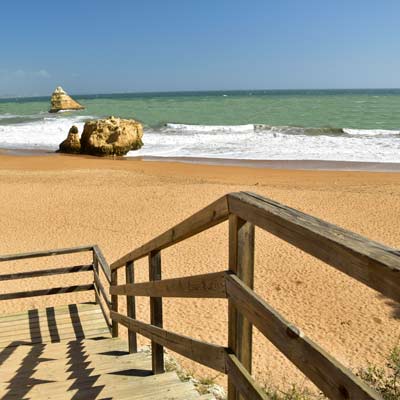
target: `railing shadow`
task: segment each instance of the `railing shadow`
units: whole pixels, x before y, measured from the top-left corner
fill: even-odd
[[[55,317],[55,312],[54,307],[47,307],[46,310],[46,316],[47,324],[50,335],[51,341],[52,343],[56,342],[60,342],[60,337]]]
[[[125,364],[113,363],[116,357],[122,357],[130,353],[117,348],[112,348],[108,350],[100,345],[96,351],[97,345],[90,351],[91,343],[99,340],[103,337],[94,337],[86,338],[85,327],[82,323],[79,307],[75,304],[69,304],[68,309],[68,315],[60,321],[57,321],[55,307],[48,307],[43,315],[36,309],[28,311],[29,332],[25,340],[12,341],[0,351],[0,364],[4,372],[0,372],[6,380],[6,388],[0,398],[6,400],[29,398],[30,394],[40,396],[40,392],[34,387],[46,383],[55,383],[47,389],[55,396],[69,391],[69,398],[75,400],[83,399],[91,400],[113,398],[113,393],[105,394],[106,382],[105,376],[145,377],[151,375],[151,371],[138,368],[130,368]],[[71,329],[74,337],[59,348],[55,349],[47,346],[61,341],[67,320],[72,325]],[[18,351],[24,351],[24,357],[18,358]],[[97,356],[105,359],[103,363],[98,363]],[[61,321],[64,328],[59,327]],[[10,360],[15,353],[16,358]],[[106,360],[109,355],[110,361]],[[5,363],[10,362],[9,366]]]
[[[39,363],[45,361],[49,360],[41,358],[45,347],[42,343],[42,337],[40,328],[39,315],[38,310],[28,310],[28,318],[30,335],[31,341],[37,343],[35,346],[29,346],[29,351],[22,361],[20,366],[15,372],[13,376],[9,381],[7,391],[1,399],[13,399],[24,398],[32,386],[43,383],[47,383],[48,381],[34,378],[33,376]],[[19,343],[17,346],[21,344],[20,342],[13,342],[13,344]]]
[[[25,398],[35,386],[45,383],[56,382],[54,379],[37,379],[34,376],[38,369],[40,363],[51,361],[57,363],[56,359],[43,357],[47,345],[42,333],[41,323],[47,326],[49,334],[48,342],[53,343],[60,342],[60,335],[56,319],[54,307],[48,307],[45,312],[46,316],[41,320],[38,309],[28,310],[29,337],[25,340],[13,341],[1,350],[0,355],[0,364],[6,372],[6,361],[17,351],[19,346],[23,346],[28,349],[27,353],[20,362],[17,368],[7,382],[7,387],[1,399],[8,400]],[[94,368],[90,368],[90,362],[85,362],[88,356],[85,352],[84,344],[82,341],[85,337],[85,333],[81,321],[77,305],[73,304],[68,306],[70,319],[74,333],[75,339],[69,342],[67,346],[65,372],[71,372],[67,379],[72,379],[72,385],[66,390],[85,389],[85,394],[82,398],[80,390],[71,398],[75,399],[80,398],[97,399],[104,386],[93,386],[100,376],[91,376]],[[65,363],[65,360],[61,358],[58,362]]]

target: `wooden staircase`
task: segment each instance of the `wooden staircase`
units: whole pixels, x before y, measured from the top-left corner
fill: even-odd
[[[153,375],[150,352],[140,352],[132,354],[128,352],[127,343],[119,338],[112,338],[109,329],[99,306],[93,303],[84,303],[40,310],[35,309],[22,313],[0,316],[0,399],[55,399],[60,400],[75,399],[173,399],[177,400],[214,399],[210,395],[200,396],[191,383],[180,381],[175,372]]]
[[[383,400],[382,396],[335,359],[253,291],[255,228],[267,231],[396,302],[400,302],[400,252],[324,221],[252,193],[240,192],[226,195],[140,247],[128,253],[109,266],[97,245],[22,254],[0,256],[0,262],[90,251],[93,258],[90,264],[0,275],[0,282],[54,275],[93,271],[93,283],[0,294],[0,300],[4,300],[94,290],[95,304],[74,304],[0,317],[0,393],[3,399],[200,399],[212,399],[209,395],[200,397],[191,383],[180,381],[175,373],[165,373],[164,347],[228,376],[228,400],[256,399],[268,400],[266,393],[251,376],[253,325],[330,399]],[[229,221],[229,251],[228,270],[163,280],[161,251],[225,221]],[[225,298],[228,310],[228,344],[223,346],[205,342],[166,330],[163,326],[163,297],[188,298]],[[149,297],[150,323],[138,320],[136,316],[135,300],[137,296]],[[135,283],[135,261],[147,257],[149,264],[149,282]],[[137,334],[151,339],[151,353],[141,352],[137,347]],[[128,344],[118,338],[120,325],[128,329]],[[117,303],[121,297],[127,302],[127,315],[121,314]],[[125,284],[119,284],[118,273],[125,269]]]

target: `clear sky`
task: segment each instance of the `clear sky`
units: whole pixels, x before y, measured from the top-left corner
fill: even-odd
[[[43,0],[3,0],[0,5],[0,96],[15,95],[49,95],[58,84],[71,93],[91,93],[198,90],[321,88],[400,88],[400,0],[145,0],[71,0],[67,1]]]

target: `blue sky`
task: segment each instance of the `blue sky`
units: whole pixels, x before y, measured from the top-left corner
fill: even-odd
[[[47,95],[59,84],[71,93],[91,93],[198,90],[321,88],[400,88],[400,0],[246,0],[113,0],[71,0],[64,2],[41,0],[2,1],[0,9],[0,96]]]

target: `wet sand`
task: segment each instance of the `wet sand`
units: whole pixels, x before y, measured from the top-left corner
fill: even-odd
[[[18,156],[3,152],[0,156],[0,254],[98,243],[110,263],[228,192],[244,190],[258,193],[396,248],[400,248],[400,174],[395,172],[324,171],[256,168],[188,163],[116,160],[69,156]],[[255,261],[255,291],[326,350],[331,353],[347,366],[356,369],[369,361],[382,365],[389,350],[400,340],[400,307],[368,288],[274,237],[257,229]],[[163,252],[163,277],[168,278],[226,270],[228,257],[227,224],[223,224]],[[227,338],[227,309],[225,300],[164,299],[164,319],[166,328],[198,339],[225,345]],[[254,335],[254,375],[261,384],[284,386],[293,383],[304,384],[305,378],[256,331]],[[93,299],[93,293],[80,293],[0,302],[0,313]],[[8,292],[88,282],[93,279],[88,272],[65,277],[49,276],[33,282],[29,280],[0,284],[0,291]],[[27,270],[90,261],[90,255],[74,255],[1,264],[2,272]],[[180,357],[185,367],[197,374],[213,376],[217,374]],[[141,297],[138,301],[138,318],[148,322],[148,299]],[[139,282],[149,278],[146,259],[135,264]],[[120,310],[126,312],[125,302],[121,297]]]

